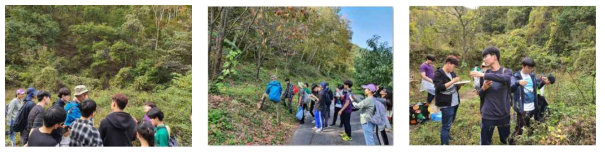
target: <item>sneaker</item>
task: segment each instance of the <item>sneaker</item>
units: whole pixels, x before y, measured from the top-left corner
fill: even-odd
[[[312,123],[315,124],[315,120],[313,120]]]
[[[352,141],[352,138],[347,136],[346,136],[341,139],[344,141]]]
[[[314,131],[318,129],[315,127],[312,128],[313,132]]]
[[[322,129],[319,129],[315,130],[315,133],[319,133],[323,130]]]
[[[341,132],[340,136],[342,137],[346,136],[346,133],[345,132]]]
[[[342,123],[340,126],[339,124],[339,128],[343,128],[344,126]]]

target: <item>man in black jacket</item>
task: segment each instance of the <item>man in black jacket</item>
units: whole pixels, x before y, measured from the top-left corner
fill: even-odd
[[[441,145],[449,145],[449,140],[453,138],[449,135],[450,129],[455,119],[459,102],[460,104],[458,90],[461,89],[459,85],[454,84],[461,80],[454,72],[455,69],[459,62],[458,58],[451,55],[446,58],[444,68],[437,69],[432,79],[435,86],[436,101],[435,105],[439,107],[442,113],[442,124],[440,137],[441,139]]]
[[[128,98],[124,95],[119,93],[113,96],[111,106],[113,112],[108,115],[105,119],[101,121],[99,128],[100,135],[104,146],[132,146],[132,141],[136,141],[136,123],[133,117],[129,114],[123,111],[126,106],[128,102]]]

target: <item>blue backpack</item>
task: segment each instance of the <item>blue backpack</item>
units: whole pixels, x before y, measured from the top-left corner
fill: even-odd
[[[280,83],[276,81],[271,81],[267,86],[268,93],[269,97],[269,100],[276,102],[282,101],[281,100],[281,96],[282,88]]]

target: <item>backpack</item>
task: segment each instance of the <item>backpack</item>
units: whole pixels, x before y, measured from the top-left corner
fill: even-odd
[[[375,99],[374,98],[374,103],[375,107],[373,108],[375,109],[373,114],[371,115],[370,122],[371,122],[376,125],[383,125],[385,124],[383,119],[384,117],[383,115],[387,112],[379,111],[380,110],[384,110],[384,106],[382,103]],[[376,107],[382,107],[383,109],[379,109]]]
[[[309,103],[311,98],[309,96],[306,92],[302,91],[304,92],[300,92],[299,96],[302,96],[301,101],[302,104],[307,104]]]
[[[540,122],[543,122],[545,120],[545,116],[548,110],[548,104],[546,100],[542,95],[538,94],[538,101],[537,99],[538,107],[535,109],[536,111],[534,118],[535,117],[534,119]]]
[[[31,101],[27,101],[26,104],[23,105],[19,111],[19,112],[16,117],[12,128],[14,132],[15,131],[22,131],[26,128],[28,119],[29,111],[31,111],[31,105],[36,105]]]
[[[5,107],[5,119],[7,117],[9,104],[6,104]]]
[[[178,147],[178,141],[176,137],[170,137],[169,140],[169,147]]]
[[[297,94],[299,91],[299,89],[295,86],[293,86],[293,95]]]

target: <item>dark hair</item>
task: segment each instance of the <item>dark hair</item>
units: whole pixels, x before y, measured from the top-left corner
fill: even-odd
[[[164,117],[164,113],[158,108],[157,107],[155,108],[150,109],[148,113],[147,112],[148,117],[152,119],[157,118],[161,121],[163,121]]]
[[[491,47],[487,47],[486,50],[485,48],[482,54],[482,57],[484,57],[489,54],[490,55],[495,55],[497,56],[497,60],[500,61],[500,52],[496,47],[490,46]]]
[[[529,57],[525,57],[522,61],[522,66],[526,66],[535,67],[536,64],[535,63],[533,59]]]
[[[59,98],[61,98],[66,95],[71,95],[71,92],[68,88],[64,87],[60,89],[58,95]]]
[[[450,55],[446,58],[445,63],[448,63],[453,64],[457,66],[459,64],[459,60],[456,56]]]
[[[65,110],[59,107],[50,107],[48,110],[43,113],[43,123],[45,127],[50,127],[57,124],[64,122],[66,117],[66,113]]]
[[[39,92],[37,96],[38,101],[43,101],[41,100],[45,97],[49,97],[50,99],[51,95],[50,93],[46,91],[41,91],[43,92]]]
[[[344,84],[349,86],[349,88],[353,87],[353,82],[349,80],[345,80],[344,83]]]
[[[551,74],[550,73],[548,77],[547,77],[551,84],[554,84],[556,80],[554,76]]]
[[[309,85],[308,83],[304,83],[304,84],[307,88]]]
[[[435,61],[436,60],[434,56],[432,55],[427,55],[426,58],[428,60]]]
[[[148,146],[154,146],[155,140],[155,133],[152,125],[149,121],[143,120],[142,120],[137,124],[137,128],[136,130],[139,135],[150,145]]]
[[[316,87],[319,87],[319,84],[313,84],[311,90],[313,94],[317,94],[319,93],[314,90]]]
[[[84,117],[90,117],[96,110],[96,108],[97,106],[95,101],[91,99],[87,99],[83,101],[82,102],[79,106],[80,112],[81,110],[81,115]]]
[[[119,108],[122,110],[125,108],[128,103],[128,97],[120,93],[115,94],[112,98],[112,101],[115,101]]]
[[[290,79],[288,78],[286,78],[285,81],[290,81]]]
[[[150,106],[152,108],[156,108],[157,107],[155,103],[151,101],[147,101],[149,102],[145,102],[144,105],[146,106]]]
[[[341,90],[344,89],[344,85],[340,84],[339,85],[338,83],[337,88]]]

